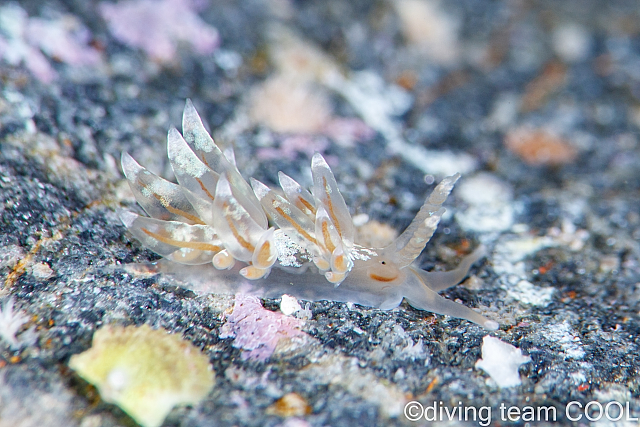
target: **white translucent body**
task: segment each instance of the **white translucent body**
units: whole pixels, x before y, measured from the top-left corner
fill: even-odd
[[[449,272],[425,272],[413,264],[433,234],[444,211],[443,204],[460,174],[444,179],[431,194],[407,229],[386,248],[364,248],[354,242],[356,228],[330,168],[319,153],[312,158],[313,195],[284,173],[279,175],[284,197],[258,181],[246,182],[236,168],[233,152],[222,152],[206,131],[191,102],[187,100],[183,120],[183,134],[172,128],[168,136],[169,160],[180,185],[171,183],[149,172],[124,152],[122,159],[123,169],[138,202],[152,218],[146,218],[124,210],[120,214],[123,222],[142,244],[172,262],[161,261],[153,266],[154,270],[180,276],[186,286],[195,290],[214,293],[236,292],[244,276],[253,290],[266,297],[279,297],[284,293],[308,300],[331,300],[349,302],[385,309],[395,308],[405,298],[413,307],[469,320],[490,329],[496,329],[499,325],[462,305],[441,297],[437,292],[459,283],[466,275],[471,265],[485,254],[481,247],[463,260],[458,268]]]

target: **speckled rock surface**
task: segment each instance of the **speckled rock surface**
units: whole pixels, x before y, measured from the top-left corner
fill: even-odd
[[[174,408],[164,426],[280,426],[427,425],[431,412],[412,422],[417,406],[405,412],[408,402],[419,402],[422,408],[491,408],[491,422],[505,424],[503,405],[521,409],[520,422],[546,420],[522,418],[526,407],[556,408],[556,423],[579,417],[578,404],[620,402],[627,417],[640,417],[640,65],[640,11],[636,1],[482,1],[442,2],[419,0],[294,2],[163,0],[157,10],[180,11],[179,15],[138,17],[149,25],[149,36],[168,44],[160,50],[148,49],[148,41],[125,37],[108,24],[99,1],[26,0],[0,4],[0,258],[1,300],[14,299],[14,311],[29,317],[15,334],[18,345],[0,341],[0,426],[132,426],[136,423],[117,407],[101,401],[98,392],[68,369],[69,357],[89,349],[94,331],[104,325],[147,325],[183,335],[208,356],[215,372],[215,388],[198,406]],[[449,213],[418,262],[425,269],[448,269],[480,242],[489,248],[489,256],[464,283],[442,292],[502,324],[494,333],[467,322],[416,310],[405,303],[389,312],[330,301],[310,303],[311,319],[301,320],[303,335],[279,342],[274,354],[264,362],[244,358],[231,337],[220,338],[225,312],[234,306],[233,295],[202,295],[183,289],[172,278],[128,273],[122,265],[158,259],[128,234],[115,213],[119,206],[140,212],[119,168],[120,153],[125,150],[154,172],[173,179],[165,153],[167,128],[178,126],[185,98],[191,98],[221,146],[233,145],[241,172],[275,186],[278,170],[309,184],[308,165],[313,151],[321,151],[329,161],[352,214],[365,214],[402,232],[433,185],[449,169],[464,173],[446,204]],[[486,334],[513,345],[532,360],[519,366],[521,384],[503,388],[476,365]],[[180,27],[189,23],[207,34],[208,43]],[[262,300],[265,310],[279,311],[280,300]],[[439,412],[434,420],[450,423],[446,415]]]

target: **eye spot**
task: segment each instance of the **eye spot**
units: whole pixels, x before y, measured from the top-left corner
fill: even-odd
[[[386,261],[381,261],[382,266],[383,265],[386,265]]]

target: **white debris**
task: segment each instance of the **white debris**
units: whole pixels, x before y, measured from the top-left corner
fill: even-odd
[[[555,291],[554,287],[545,287],[532,284],[527,278],[528,274],[524,259],[529,256],[544,248],[554,246],[558,244],[553,238],[546,236],[541,237],[535,236],[526,236],[519,238],[511,237],[500,238],[495,247],[494,253],[491,259],[494,270],[500,277],[501,287],[506,290],[510,297],[523,303],[543,307],[549,304]]]
[[[516,285],[507,287],[503,286],[506,290],[509,296],[510,297],[523,303],[538,306],[546,306],[551,302],[554,292],[554,288],[550,287],[543,287],[537,286],[526,280],[520,280]]]
[[[397,0],[393,3],[399,17],[403,33],[408,42],[426,54],[433,62],[441,64],[453,64],[458,58],[461,50],[458,38],[459,21],[442,9],[439,1],[429,0]]]
[[[587,58],[590,52],[592,44],[591,36],[585,28],[575,23],[570,23],[558,27],[554,31],[552,37],[552,43],[554,51],[566,62],[578,62]]]
[[[513,191],[506,183],[500,180],[492,174],[485,172],[481,172],[472,177],[466,179],[457,186],[456,194],[466,202],[473,205],[478,205],[494,203],[502,203],[511,202],[513,195]]]
[[[562,229],[550,228],[546,236],[534,236],[526,235],[519,237],[508,235],[501,236],[496,244],[493,256],[490,258],[495,272],[500,276],[501,287],[507,291],[509,297],[526,304],[544,307],[551,302],[555,288],[531,283],[528,278],[529,274],[525,259],[542,249],[550,247],[565,246],[572,250],[580,250],[590,235],[586,230],[576,230],[575,226],[568,221],[563,221]],[[516,231],[515,225],[511,231]]]
[[[283,314],[290,316],[297,312],[301,310],[302,308],[295,297],[283,293],[280,305],[280,309]]]
[[[580,371],[577,372],[569,373],[569,377],[574,381],[574,383],[578,385],[586,382],[587,378],[584,372]]]
[[[45,280],[53,276],[54,272],[47,263],[37,263],[30,267],[31,273],[36,279]]]
[[[614,401],[622,403],[628,402],[633,400],[630,390],[626,387],[622,385],[614,384],[610,384],[607,389],[600,390],[596,389],[594,392],[594,396],[598,401],[603,402],[607,402]]]
[[[312,319],[312,310],[310,309],[310,305],[308,301],[303,309],[296,298],[287,294],[283,294],[280,305],[280,309],[282,313],[288,316],[292,316],[296,317],[300,319]]]
[[[235,76],[235,75],[242,64],[242,56],[238,53],[234,51],[230,50],[222,49],[217,49],[213,54],[214,60],[219,67],[224,70],[227,74],[231,76]]]
[[[524,236],[519,238],[501,241],[496,246],[495,251],[511,263],[517,263],[534,254],[544,248],[557,246],[557,243],[552,238],[545,236],[540,237],[536,236]]]
[[[295,417],[291,417],[293,418],[289,418],[285,419],[283,423],[278,426],[280,427],[311,427],[311,424],[307,421],[303,419]]]
[[[7,267],[12,268],[22,259],[27,255],[19,245],[9,245],[4,247],[0,253],[0,269]]]
[[[399,150],[401,155],[406,161],[410,157],[413,159],[411,163],[417,164],[420,169],[427,174],[439,176],[450,176],[458,172],[464,174],[472,172],[478,168],[477,160],[469,154],[461,152],[457,153],[447,150],[440,151],[434,150],[427,150],[417,146],[410,145],[406,143],[400,144],[399,142],[389,147],[395,150]]]
[[[546,339],[552,342],[559,343],[567,357],[573,359],[582,359],[585,355],[580,338],[573,332],[571,327],[567,321],[562,322],[564,323],[548,326],[546,327],[544,335]]]
[[[488,130],[494,131],[498,130],[505,131],[514,124],[518,116],[521,100],[519,94],[508,92],[499,95],[493,105],[492,111],[485,120],[485,124]]]
[[[455,218],[464,230],[484,233],[502,232],[509,230],[514,222],[514,204],[512,200],[512,190],[510,186],[490,173],[482,172],[474,176],[462,180],[455,193],[470,205],[469,207],[456,213]]]
[[[518,371],[520,365],[530,362],[532,358],[522,355],[521,350],[508,343],[503,342],[497,338],[489,336],[483,337],[482,354],[482,358],[476,362],[475,367],[484,370],[497,384],[500,388],[517,386],[521,384],[520,377]]]
[[[357,214],[352,217],[352,221],[355,227],[359,227],[363,226],[368,223],[370,218],[368,214],[364,213],[359,213],[361,214]]]
[[[583,229],[576,229],[575,225],[567,219],[562,220],[561,228],[552,227],[548,230],[547,235],[555,240],[558,245],[566,246],[573,251],[580,251],[584,246],[590,235],[588,231]]]
[[[599,270],[604,273],[608,273],[620,271],[619,270],[621,262],[619,257],[615,255],[610,255],[608,256],[606,255],[601,257],[600,261]]]
[[[411,96],[397,85],[387,85],[381,77],[369,70],[352,73],[349,79],[335,76],[325,83],[346,99],[366,124],[381,134],[387,140],[387,150],[392,154],[399,155],[406,161],[426,174],[432,174],[440,176],[451,175],[457,172],[464,174],[477,169],[477,161],[471,156],[465,153],[456,153],[445,151],[426,150],[421,146],[408,143],[402,138],[402,127],[394,118],[402,114],[411,106],[412,100]]]

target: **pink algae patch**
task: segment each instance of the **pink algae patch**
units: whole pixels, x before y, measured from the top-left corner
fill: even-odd
[[[243,350],[242,355],[243,360],[250,359],[260,361],[264,361],[272,355],[280,339],[285,338],[291,338],[305,335],[300,329],[304,322],[299,319],[265,309],[257,297],[241,294],[237,294],[235,300],[233,311],[225,316],[227,322],[220,329],[220,338],[235,338],[232,346]]]
[[[161,62],[168,62],[175,58],[178,42],[185,42],[191,45],[200,54],[205,54],[213,52],[219,44],[219,36],[217,30],[204,22],[195,12],[196,4],[191,0],[130,0],[119,2],[115,4],[104,2],[100,3],[100,10],[103,17],[107,22],[111,32],[116,39],[127,45],[144,50],[147,55]]]
[[[258,149],[258,158],[262,160],[268,160],[284,158],[292,161],[296,159],[298,153],[303,153],[310,157],[316,152],[322,153],[329,147],[329,142],[327,138],[323,136],[309,135],[293,135],[287,136],[282,139],[278,148],[270,147],[266,147]]]
[[[63,62],[72,66],[91,65],[97,64],[100,60],[100,53],[89,45],[93,36],[89,32],[74,16],[68,15],[56,20],[48,20],[37,18],[30,18],[27,30],[29,39],[33,45],[38,45],[43,52],[53,59]]]
[[[336,117],[330,121],[324,126],[323,133],[324,134],[333,139],[340,145],[346,147],[352,147],[357,142],[361,142],[369,140],[374,137],[376,132],[363,121],[356,118],[346,118]]]
[[[577,150],[566,140],[546,130],[522,127],[511,131],[505,136],[504,144],[509,150],[517,155],[528,164],[535,165],[558,165],[572,162],[577,157]]]
[[[50,19],[31,17],[18,4],[10,3],[0,7],[0,59],[14,66],[22,64],[39,80],[48,84],[56,78],[57,74],[48,58],[73,66],[89,66],[98,64],[101,60],[100,52],[90,46],[92,36],[88,29],[84,27],[78,19],[72,15],[60,15]]]

